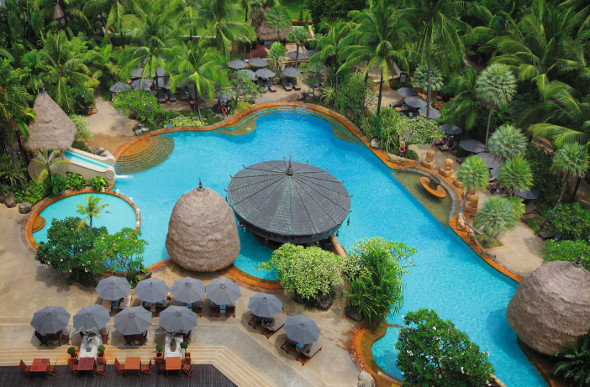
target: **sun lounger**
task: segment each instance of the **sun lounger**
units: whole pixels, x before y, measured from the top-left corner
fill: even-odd
[[[286,321],[286,317],[281,315],[278,316],[273,318],[271,322],[267,325],[263,325],[263,329],[261,333],[262,334],[268,339],[275,333],[284,325]]]
[[[287,353],[289,353],[291,349],[296,347],[297,342],[294,341],[289,339],[290,338],[286,338],[285,342],[281,345],[281,349]]]
[[[277,88],[272,84],[272,80],[269,79],[266,84],[270,92],[273,93],[277,92]]]
[[[302,365],[304,365],[322,349],[322,345],[317,342],[313,342],[315,343],[307,344],[299,351],[299,355],[297,359],[298,360],[300,361]]]
[[[527,204],[525,208],[525,215],[529,215],[537,212],[537,208],[535,204],[532,202],[531,202]]]
[[[249,325],[254,328],[261,322],[261,318],[257,316],[252,313],[251,314],[251,318],[248,322],[248,326]]]
[[[557,232],[551,231],[542,231],[537,234],[544,240],[553,239],[558,236]]]
[[[295,81],[293,85],[293,87],[296,91],[300,91],[301,89],[301,88],[297,83],[297,81]]]
[[[176,102],[177,100],[176,96],[173,94],[171,94],[169,98],[170,102]]]
[[[292,91],[293,89],[293,88],[286,79],[282,79],[281,83],[282,83],[283,88],[287,91]]]

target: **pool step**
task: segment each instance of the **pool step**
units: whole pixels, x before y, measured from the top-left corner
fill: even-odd
[[[158,165],[165,161],[170,155],[174,148],[174,140],[169,137],[152,136],[154,137],[149,138],[149,143],[145,148],[138,152],[126,152],[119,157],[116,166],[116,173],[120,175],[130,174],[145,171]]]

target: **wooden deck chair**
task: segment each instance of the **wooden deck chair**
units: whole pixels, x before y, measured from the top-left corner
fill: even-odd
[[[99,375],[106,376],[107,358],[103,355],[102,357],[98,357],[97,360],[97,366],[96,370]]]
[[[78,367],[76,358],[69,358],[68,361],[68,367],[72,372],[73,375],[77,375],[78,372],[77,367]]]
[[[46,373],[51,376],[56,376],[56,366],[49,363],[46,370]]]
[[[115,367],[117,371],[117,374],[122,375],[120,374],[124,374],[125,370],[124,364],[122,364],[117,360],[119,359],[115,358]]]
[[[283,327],[286,321],[286,317],[281,315],[278,316],[274,318],[273,318],[271,322],[267,325],[263,326],[264,328],[261,333],[262,334],[268,339],[282,327]]]
[[[190,362],[188,363],[185,362],[185,363],[182,368],[183,372],[184,372],[189,376],[191,376],[192,370],[192,364]]]
[[[31,366],[27,366],[21,358],[20,363],[20,368],[22,369],[26,376],[30,376],[30,372]]]
[[[299,351],[299,355],[297,359],[297,360],[301,362],[302,365],[304,365],[320,351],[321,351],[322,347],[318,342],[313,342],[315,343],[307,344]]]
[[[141,372],[146,374],[150,375],[153,373],[151,372],[152,366],[152,361],[151,358],[148,364],[141,364]]]

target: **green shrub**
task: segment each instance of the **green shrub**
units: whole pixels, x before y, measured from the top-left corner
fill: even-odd
[[[244,110],[250,107],[252,105],[248,102],[244,101],[239,101],[236,105],[232,114],[235,114]]]
[[[72,148],[78,149],[83,151],[91,153],[91,149],[85,144],[87,143],[74,141],[72,144]]]
[[[93,134],[89,128],[88,122],[86,118],[82,116],[78,115],[70,115],[69,117],[76,126],[76,133],[74,138],[74,142],[84,143],[87,141],[92,139]]]
[[[96,176],[89,180],[88,185],[92,188],[97,191],[99,191],[103,188],[108,187],[108,183],[107,181],[104,177],[100,176]]]
[[[100,344],[97,348],[97,352],[102,353],[100,354],[104,354],[105,350],[105,346],[101,344],[101,346]]]
[[[75,191],[81,190],[82,189],[86,187],[86,182],[85,178],[81,175],[76,173],[68,172],[66,172],[66,176],[67,186],[71,189]]]
[[[579,338],[577,345],[569,345],[559,351],[556,355],[560,360],[555,364],[553,371],[554,375],[562,376],[568,384],[566,385],[575,385],[581,387],[586,387],[590,385],[590,331]]]
[[[404,377],[404,383],[411,385],[434,386],[471,386],[478,387],[486,385],[490,380],[490,376],[494,371],[493,365],[489,362],[487,353],[481,351],[477,345],[471,342],[467,334],[457,329],[451,321],[440,319],[433,310],[422,309],[415,312],[408,312],[404,319],[404,323],[409,328],[400,330],[400,335],[395,347],[399,352],[396,362]]]
[[[183,341],[183,342],[180,343],[180,347],[185,350],[188,348],[188,343]]]
[[[43,183],[39,183],[35,180],[29,181],[25,190],[15,191],[15,199],[17,203],[26,202],[30,203],[34,205],[46,197],[51,193],[49,189],[49,179],[45,179]]]
[[[76,348],[72,346],[67,349],[67,353],[72,357],[74,357],[76,352]]]
[[[203,124],[198,118],[184,117],[180,117],[170,120],[172,127],[198,127],[203,126]]]
[[[54,196],[61,194],[67,190],[68,188],[68,183],[66,179],[60,175],[56,175],[58,174],[52,176],[53,185],[52,194]]]
[[[539,198],[535,201],[540,205],[547,205],[552,206],[556,203],[559,196],[561,184],[560,176],[554,173],[551,168],[552,164],[552,154],[543,148],[538,147],[530,143],[524,155],[524,158],[529,161],[530,167],[533,177],[533,186],[539,193]]]
[[[20,189],[19,178],[26,180],[26,168],[22,162],[20,158],[17,157],[17,168],[18,172],[14,169],[10,155],[2,153],[4,154],[0,154],[0,185],[7,185],[15,189]]]
[[[583,266],[590,271],[590,245],[588,242],[580,240],[575,241],[565,240],[560,241],[550,240],[545,241],[545,246],[541,251],[544,262],[559,261],[563,261],[572,262],[581,256],[582,258],[582,266]]]
[[[129,91],[122,92],[113,97],[113,106],[118,110],[129,116],[129,118],[136,119],[147,125],[151,125],[155,124],[157,120],[161,118],[166,114],[158,103],[156,96],[142,90],[131,90]]]
[[[163,351],[163,347],[162,345],[158,343],[159,344],[156,344],[155,348],[157,353],[161,353]]]
[[[590,241],[590,211],[581,207],[580,203],[577,202],[572,204],[561,204],[556,208],[548,211],[543,215],[546,218],[549,229],[557,232],[562,239],[571,240],[579,240]]]

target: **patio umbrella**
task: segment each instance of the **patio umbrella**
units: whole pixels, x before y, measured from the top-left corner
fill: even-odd
[[[299,76],[300,74],[301,76],[301,71],[293,67],[286,67],[282,72],[282,73],[284,76],[294,78]]]
[[[440,128],[445,134],[450,135],[456,135],[461,134],[463,130],[458,126],[454,124],[449,128],[450,127],[446,124],[444,124],[440,126]]]
[[[194,312],[187,308],[182,306],[170,306],[161,312],[159,322],[161,327],[170,332],[188,333],[193,328],[197,325],[197,316]]]
[[[137,90],[141,88],[143,90],[147,90],[151,87],[152,83],[153,82],[147,79],[144,79],[142,83],[141,79],[137,79],[133,81],[131,85],[135,90]]]
[[[427,117],[427,118],[432,119],[440,118],[442,115],[440,111],[436,109],[432,108],[431,108],[429,113],[427,107],[423,107],[419,109],[419,112],[421,115],[427,116]],[[428,117],[427,115],[427,111],[428,113]]]
[[[216,94],[215,99],[226,101],[232,98],[233,98],[234,94],[233,93],[229,91],[224,91],[226,92],[220,92],[217,96]]]
[[[142,301],[151,303],[158,302],[165,300],[170,289],[166,283],[162,280],[153,278],[149,278],[138,282],[138,283],[135,289],[135,293]]]
[[[259,293],[249,298],[248,307],[253,314],[259,317],[268,318],[273,317],[278,314],[282,311],[282,302],[275,296],[271,294]]]
[[[295,315],[297,316],[288,317],[284,325],[284,329],[289,339],[298,343],[307,344],[317,341],[320,333],[320,329],[314,321],[302,315]]]
[[[494,168],[490,170],[490,173],[492,177],[496,178],[499,171],[499,168]]]
[[[126,279],[121,277],[111,276],[112,277],[105,278],[100,281],[96,287],[96,290],[100,297],[105,300],[112,300],[110,301],[118,300],[125,297],[129,294],[131,287],[129,283]]]
[[[100,305],[95,304],[93,305],[86,306],[80,309],[73,318],[73,325],[75,329],[82,330],[90,330],[94,329],[99,330],[103,328],[107,324],[110,319],[110,314],[107,309]]]
[[[412,97],[405,97],[404,101],[406,105],[407,105],[414,108],[419,108],[427,106],[427,102],[421,98],[416,96]]]
[[[305,51],[306,56],[309,58],[310,58],[314,55],[320,51],[318,50],[317,50],[311,49],[313,50],[309,50]]]
[[[418,95],[417,92],[410,88],[406,87],[402,87],[402,88],[397,89],[397,92],[404,97],[414,97]]]
[[[170,89],[170,79],[169,79],[166,81],[164,77],[159,77],[157,78],[158,82],[158,88],[163,89]]]
[[[186,278],[179,279],[175,281],[171,289],[171,292],[175,300],[182,302],[189,303],[197,302],[198,301],[202,301],[205,295],[205,288],[203,284],[200,280],[189,277],[184,277]]]
[[[275,72],[267,68],[262,68],[257,70],[256,69],[255,75],[260,78],[271,78],[275,76],[276,74]]]
[[[254,67],[260,67],[258,68],[264,67],[268,65],[268,60],[263,58],[253,58],[248,61],[249,65],[253,66]]]
[[[207,298],[213,302],[218,305],[233,305],[234,303],[241,295],[239,286],[232,281],[228,279],[215,279],[210,283],[206,287]]]
[[[165,72],[164,68],[161,67],[157,69],[156,74],[157,77],[163,77],[165,76]]]
[[[297,52],[295,51],[290,51],[292,52],[288,52],[286,55],[289,59],[296,60]],[[304,59],[308,58],[307,54],[301,51],[299,51],[299,60]]]
[[[464,140],[460,141],[459,146],[463,149],[469,152],[476,153],[480,153],[485,151],[485,146],[482,142],[475,140],[472,139],[468,140]]]
[[[125,91],[130,89],[130,87],[128,84],[120,82],[113,84],[109,89],[111,92],[118,93],[122,91]]]
[[[539,197],[539,193],[533,188],[529,190],[521,191],[517,188],[513,190],[515,195],[524,199],[533,200],[537,199]]]
[[[233,60],[227,63],[227,66],[230,68],[238,70],[239,69],[245,69],[243,68],[247,67],[248,63],[242,60],[238,59],[234,60]]]
[[[145,68],[141,67],[138,67],[131,71],[131,78],[134,79],[139,79],[142,77],[143,69]]]
[[[54,334],[66,327],[69,323],[70,315],[62,306],[48,306],[35,312],[30,324],[38,332],[42,334]]]
[[[152,314],[144,308],[140,306],[130,307],[124,309],[115,316],[114,324],[114,328],[122,334],[125,335],[129,335],[140,334],[146,331],[152,324]]]
[[[482,152],[477,154],[486,164],[490,169],[499,168],[501,164],[502,160],[498,157],[489,153],[485,152]]]
[[[250,78],[251,79],[255,79],[256,77],[254,71],[247,69],[243,69],[238,71],[239,74],[244,74]]]

